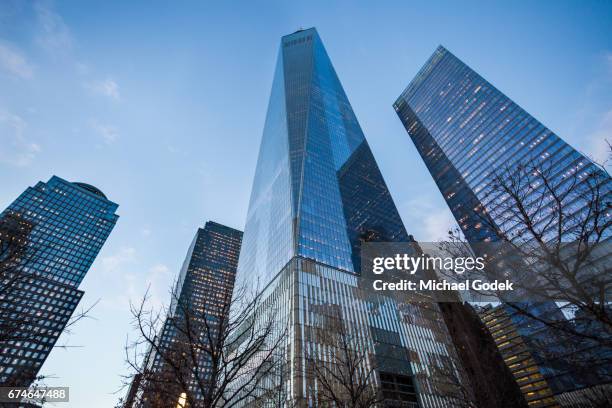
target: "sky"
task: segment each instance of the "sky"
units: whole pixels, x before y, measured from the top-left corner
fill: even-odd
[[[422,241],[441,239],[455,222],[391,105],[439,44],[446,47],[573,146],[600,160],[607,138],[612,140],[612,1],[417,2],[345,2],[341,1],[277,2],[227,2],[21,1],[1,0],[0,5],[0,209],[7,207],[25,188],[55,176],[94,184],[119,206],[120,219],[82,284],[84,306],[98,302],[88,320],[81,321],[59,341],[71,347],[53,350],[41,373],[49,376],[49,385],[70,386],[71,402],[60,407],[111,407],[121,395],[121,376],[129,372],[124,362],[124,344],[134,338],[128,302],[139,300],[148,286],[155,305],[163,304],[197,228],[210,219],[242,230],[281,36],[311,26],[317,27],[409,232]]]

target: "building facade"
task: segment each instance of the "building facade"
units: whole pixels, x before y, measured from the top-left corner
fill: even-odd
[[[199,228],[190,246],[174,287],[169,309],[156,344],[158,351],[149,350],[145,363],[145,373],[138,373],[130,388],[126,399],[130,406],[141,407],[175,406],[181,398],[185,399],[183,385],[176,382],[178,374],[169,367],[169,362],[175,365],[184,365],[185,372],[180,377],[187,380],[190,394],[196,407],[202,398],[202,385],[209,381],[210,360],[209,355],[196,349],[205,348],[207,343],[198,344],[196,340],[187,340],[188,336],[197,339],[212,337],[214,341],[220,319],[223,319],[230,304],[235,282],[236,272],[242,239],[242,232],[209,220],[203,228]],[[193,368],[197,370],[197,376],[192,372]],[[176,387],[176,392],[167,392]],[[181,355],[188,355],[185,360]]]
[[[583,175],[600,173],[599,167],[564,141],[441,45],[429,59],[393,105],[397,113],[468,241],[473,242],[498,239],[497,231],[506,230],[499,219],[491,221],[494,226],[482,222],[483,214],[496,214],[495,207],[502,207],[503,201],[492,196],[491,191],[497,174],[505,169],[511,171],[530,162],[550,169],[551,177],[558,182],[577,172],[579,181]],[[609,194],[611,184],[608,176],[601,194]]]
[[[527,341],[520,331],[515,319],[511,319],[512,310],[501,305],[496,307],[488,306],[480,310],[482,320],[492,335],[508,367],[511,371],[526,400],[531,407],[557,408],[560,406],[555,399],[547,380],[541,373],[541,369],[533,355]]]
[[[72,182],[53,176],[47,183],[40,182],[20,195],[0,216],[4,227],[9,220],[17,220],[20,228],[28,231],[22,236],[24,247],[19,260],[2,271],[2,285],[0,296],[0,315],[3,327],[11,327],[12,334],[0,340],[0,384],[13,385],[27,385],[32,382],[73,314],[83,294],[78,288],[119,218],[116,212],[118,205],[112,202],[97,188],[84,183]],[[3,255],[10,253],[9,245]],[[6,234],[9,229],[3,228]]]
[[[432,381],[432,366],[445,365],[455,368],[454,349],[435,303],[420,305],[405,303],[388,297],[366,294],[362,288],[360,251],[363,241],[409,242],[413,239],[407,233],[359,124],[317,31],[312,28],[284,36],[281,41],[248,211],[237,279],[263,291],[268,308],[260,313],[275,313],[279,325],[285,325],[288,331],[281,358],[288,372],[275,380],[282,391],[282,406],[320,406],[321,381],[314,376],[311,364],[325,364],[324,356],[336,351],[318,335],[339,322],[349,332],[357,349],[369,353],[365,365],[376,366],[376,375],[371,381],[380,387],[388,403],[414,407],[443,406],[449,402]]]
[[[501,192],[500,183],[509,183],[513,175],[544,176],[553,189],[569,198],[571,191],[597,191],[600,200],[609,202],[612,186],[609,176],[590,160],[572,147],[446,49],[440,46],[429,59],[393,105],[397,113],[447,203],[467,241],[471,243],[506,240],[522,242],[524,226],[511,217],[516,211],[511,189]],[[572,368],[572,364],[564,364],[562,345],[553,345],[548,350],[557,349],[559,357],[550,358],[535,352],[534,357],[547,384],[540,392],[544,401],[549,397],[548,387],[556,395],[591,386],[605,380],[579,374]],[[534,215],[535,230],[543,226],[543,241],[555,239],[556,227],[554,213],[553,195],[546,192],[543,180],[535,180],[527,184],[518,193],[529,213]],[[547,306],[528,306],[534,314],[561,322],[566,318],[554,303]],[[557,335],[549,328],[539,327],[523,337],[551,342]],[[580,213],[590,211],[575,204],[581,202],[568,199],[563,211],[568,211],[568,220],[581,220]],[[509,316],[517,326],[522,327],[515,313]],[[576,226],[569,221],[562,225],[570,231]],[[508,351],[505,345],[501,353],[507,355]],[[563,239],[572,240],[569,232]]]

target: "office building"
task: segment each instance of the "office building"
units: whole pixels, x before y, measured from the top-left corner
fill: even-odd
[[[376,374],[370,381],[380,387],[388,405],[431,407],[449,405],[448,395],[444,395],[432,379],[432,368],[437,365],[457,370],[454,348],[435,303],[421,304],[403,303],[394,298],[369,294],[362,289],[360,249],[363,241],[409,242],[413,239],[408,235],[347,97],[317,31],[312,28],[284,36],[281,42],[250,200],[237,278],[263,290],[266,307],[261,313],[274,313],[279,326],[286,326],[288,331],[280,358],[288,371],[277,379],[278,395],[274,406],[321,405],[321,383],[314,374],[309,362],[334,351],[320,338],[320,334],[339,322],[349,332],[358,349],[368,354],[365,364],[376,366]]]
[[[2,269],[0,301],[0,324],[5,329],[0,337],[0,385],[27,386],[34,380],[44,362],[71,318],[83,294],[78,288],[119,218],[115,212],[118,206],[112,202],[97,188],[85,183],[69,182],[54,176],[47,183],[40,182],[24,191],[0,216],[2,224],[3,254],[6,268]],[[16,249],[21,251],[16,258],[9,253]]]
[[[609,201],[612,187],[609,176],[590,160],[572,147],[446,49],[439,46],[394,104],[394,108],[436,183],[467,240],[471,243],[506,240],[517,242],[525,238],[526,226],[511,216],[518,210],[511,198],[511,194],[501,192],[499,186],[514,176],[525,174],[526,169],[534,175],[543,174],[557,194],[575,191],[597,191],[602,203]],[[568,362],[570,352],[563,351],[563,341],[553,344],[558,333],[549,328],[533,323],[528,333],[523,333],[532,343],[553,342],[542,352],[529,348],[553,394],[557,395],[592,386],[606,380],[602,377],[598,379],[578,372],[576,366]],[[530,184],[526,184],[518,194],[528,212],[533,212],[535,229],[547,226],[542,235],[544,241],[554,239],[558,224],[554,215],[553,195],[546,192],[544,180],[535,180]],[[562,227],[570,231],[581,218],[578,214],[589,209],[580,207],[568,195],[563,204],[567,216]],[[547,305],[529,306],[531,314],[562,323],[566,318],[553,302]],[[509,316],[520,327],[516,313]],[[605,367],[592,367],[594,372],[605,371]],[[592,345],[585,345],[587,353],[591,354]],[[548,398],[548,391],[543,391],[542,398]],[[568,233],[563,239],[570,240],[572,234]],[[552,350],[557,356],[550,357]]]
[[[514,313],[507,307],[501,305],[496,307],[487,306],[481,310],[482,320],[492,335],[508,367],[511,371],[524,396],[530,407],[558,408],[559,406],[547,381],[543,375],[526,340],[521,334],[514,320],[510,316]]]
[[[185,391],[189,391],[196,406],[202,400],[207,381],[212,381],[210,374],[211,364],[210,355],[204,351],[210,338],[215,342],[221,320],[226,319],[235,282],[237,264],[241,246],[242,232],[209,220],[203,228],[199,228],[190,246],[174,286],[169,308],[161,331],[155,342],[156,349],[149,350],[144,362],[144,371],[136,375],[125,399],[133,406],[140,407],[175,406],[181,398],[185,398]],[[190,389],[186,390],[179,380],[184,380]],[[176,373],[177,365],[185,372]]]

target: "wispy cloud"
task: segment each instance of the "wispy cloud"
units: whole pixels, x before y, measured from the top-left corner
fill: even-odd
[[[73,39],[69,29],[60,15],[55,11],[50,3],[46,1],[39,1],[35,3],[34,7],[39,27],[39,32],[36,41],[42,48],[52,53],[59,54],[64,54],[70,51],[73,46]]]
[[[29,62],[26,59],[22,52],[4,42],[0,42],[0,67],[9,73],[23,79],[30,79],[33,75],[33,68]]]
[[[151,308],[154,310],[162,310],[164,305],[168,305],[171,299],[171,276],[170,269],[167,265],[160,263],[155,263],[147,269],[143,278],[142,273],[123,273],[121,277],[123,281],[121,285],[124,289],[123,293],[119,293],[113,304],[118,305],[123,311],[130,303],[135,304],[140,303],[146,292],[147,295],[147,308]]]
[[[27,125],[26,121],[19,116],[6,111],[0,110],[0,162],[18,167],[22,167],[30,165],[41,150],[40,145],[26,138],[26,131]]]
[[[400,208],[409,234],[414,234],[416,239],[422,242],[434,242],[446,238],[449,230],[454,228],[456,225],[454,218],[446,206],[439,206],[435,205],[432,199],[425,196],[404,203]]]
[[[136,259],[136,249],[132,247],[122,247],[115,253],[101,258],[101,264],[103,269],[108,273],[121,273],[121,268],[127,264],[134,262]]]
[[[173,145],[168,145],[167,148],[168,152],[172,154],[179,154],[184,153],[181,149]]]
[[[603,163],[610,158],[610,148],[608,143],[612,143],[612,109],[604,114],[595,131],[588,136],[587,149],[586,153],[594,160],[598,163]]]
[[[68,26],[61,15],[54,9],[53,4],[49,1],[41,0],[34,3],[33,7],[37,23],[37,32],[35,38],[36,43],[43,49],[53,55],[63,57],[73,62],[75,71],[78,75],[85,76],[91,73],[92,68],[81,61],[76,61],[72,53],[74,46],[75,40]],[[84,87],[95,94],[103,96],[115,101],[119,101],[121,97],[119,85],[113,78],[108,77],[104,79],[92,80],[84,83]]]
[[[122,289],[114,291],[113,295],[102,299],[102,307],[126,311],[130,303],[139,303],[147,290],[149,298],[148,307],[159,308],[170,301],[169,291],[172,279],[169,267],[162,263],[154,263],[147,267],[143,265],[136,249],[130,246],[125,246],[116,250],[113,254],[102,257],[100,261],[99,271],[94,274],[98,280],[103,278],[105,283],[112,282],[113,287]]]
[[[90,66],[86,63],[81,61],[77,61],[74,65],[77,73],[78,74],[82,76],[87,75],[90,71],[91,70]]]
[[[160,307],[164,304],[168,304],[171,297],[169,294],[171,288],[167,285],[171,281],[170,272],[170,268],[163,264],[159,263],[149,267],[145,280],[146,284],[149,289],[150,305],[156,308]]]
[[[111,308],[117,308],[125,311],[129,303],[129,299],[136,296],[137,280],[136,275],[133,271],[137,263],[137,252],[135,248],[129,246],[125,246],[120,248],[115,252],[100,259],[99,272],[94,271],[93,277],[100,280],[100,284],[112,282],[115,287],[122,288],[122,292],[115,292],[114,296],[102,299],[102,305]]]
[[[451,229],[455,223],[455,221],[448,209],[444,208],[440,209],[437,209],[432,212],[428,212],[425,216],[423,229],[425,233],[421,239],[429,242],[443,239],[447,237],[449,229]]]
[[[115,143],[119,137],[119,133],[117,129],[113,126],[100,123],[96,120],[91,121],[91,126],[94,132],[103,140],[105,144],[109,145]]]
[[[120,100],[120,93],[119,86],[116,81],[110,78],[105,79],[97,81],[89,82],[84,86],[96,94],[104,96],[110,98],[111,100],[118,101]]]
[[[599,163],[603,163],[609,159],[609,147],[607,142],[612,143],[612,110],[610,106],[612,91],[612,51],[607,51],[597,56],[598,60],[594,75],[587,83],[582,100],[567,131],[571,137],[571,141],[593,160]]]

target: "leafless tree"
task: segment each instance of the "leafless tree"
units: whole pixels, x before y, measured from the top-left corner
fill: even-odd
[[[319,327],[308,327],[306,354],[306,368],[316,385],[318,403],[325,407],[330,406],[342,408],[368,408],[378,406],[382,401],[382,394],[377,383],[375,362],[373,352],[364,341],[364,336],[357,333],[359,327],[349,324],[344,320],[341,310],[333,305],[324,305],[319,309],[325,309],[324,320]]]
[[[483,201],[488,202],[488,212],[481,218],[517,256],[530,279],[524,281],[520,288],[528,298],[546,302],[557,302],[568,306],[574,313],[574,319],[571,325],[531,313],[531,317],[559,330],[609,345],[612,338],[612,310],[610,306],[610,296],[612,292],[611,234],[612,220],[612,182],[608,173],[604,168],[580,161],[560,175],[558,168],[543,160],[532,160],[521,165],[504,169],[496,174],[488,194]],[[528,307],[520,312],[530,313]]]
[[[27,221],[19,214],[7,214],[0,219],[0,345],[12,340],[18,340],[29,333],[23,331],[36,317],[28,311],[18,307],[18,301],[26,285],[35,279],[34,275],[26,272],[27,265],[32,257],[32,252],[29,248],[29,236],[34,225]]]
[[[432,380],[436,382],[436,387],[442,395],[451,401],[453,406],[468,408],[476,407],[481,408],[527,408],[527,403],[512,373],[504,361],[491,334],[472,306],[468,303],[462,303],[458,300],[454,302],[442,302],[438,303],[444,320],[454,343],[458,358],[453,359],[446,356],[439,356],[432,361]]]
[[[227,290],[220,296],[211,292],[209,299],[197,308],[175,297],[170,307],[155,310],[150,306],[147,294],[138,305],[132,307],[134,327],[138,332],[138,338],[126,345],[126,360],[132,372],[128,379],[135,375],[140,377],[139,401],[133,406],[151,407],[182,406],[204,408],[243,405],[264,399],[276,385],[272,384],[280,362],[281,348],[285,339],[285,328],[276,321],[277,316],[269,303],[265,302],[261,293],[249,296],[245,289]]]
[[[30,341],[35,342],[49,330],[41,323],[51,319],[51,312],[38,307],[32,296],[32,288],[37,286],[44,282],[50,280],[33,267],[38,258],[42,243],[31,243],[31,234],[35,224],[27,219],[20,213],[8,212],[0,216],[0,359],[7,355],[15,343]],[[25,368],[15,371],[4,385],[28,385],[42,380],[45,376],[37,376],[34,368]],[[93,305],[75,313],[71,316],[63,330],[68,330],[80,320],[89,316]],[[67,344],[59,345],[54,347],[67,348]]]
[[[454,408],[482,408],[475,401],[477,400],[474,391],[465,378],[461,378],[456,367],[447,362],[439,362],[441,363],[432,365],[431,381],[435,383],[438,394],[452,402]]]
[[[506,266],[497,272],[509,270],[516,284],[515,291],[525,300],[504,302],[517,314],[522,315],[535,326],[551,329],[555,336],[545,335],[529,337],[530,345],[542,358],[560,363],[558,369],[563,370],[562,365],[570,365],[572,371],[583,377],[594,375],[605,381],[610,381],[610,353],[603,350],[612,350],[612,308],[610,296],[612,292],[612,182],[606,169],[582,159],[561,170],[549,160],[537,158],[504,168],[496,172],[486,191],[480,207],[475,209],[480,221],[475,227],[493,231],[492,241],[505,249],[497,254]],[[446,247],[460,252],[469,245],[458,229],[450,232]],[[488,245],[470,242],[471,249]],[[494,268],[488,263],[487,275]]]
[[[592,388],[584,391],[584,398],[588,403],[589,408],[604,408],[612,406],[612,392],[610,385],[604,385]]]

